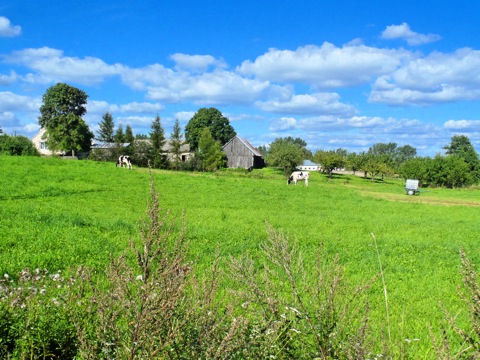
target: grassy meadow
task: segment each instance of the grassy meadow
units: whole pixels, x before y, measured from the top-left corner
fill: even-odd
[[[391,340],[406,358],[436,358],[430,347],[429,325],[437,335],[444,317],[440,304],[464,321],[468,316],[456,289],[461,285],[459,248],[463,248],[473,263],[480,264],[478,237],[480,230],[480,191],[476,189],[430,189],[417,196],[406,196],[402,179],[385,179],[372,182],[353,175],[336,175],[331,179],[321,173],[312,173],[309,185],[288,186],[281,172],[274,169],[262,169],[247,173],[240,171],[225,171],[214,173],[192,173],[154,170],[153,175],[162,208],[170,210],[178,219],[176,227],[180,230],[183,212],[186,220],[186,237],[189,242],[189,255],[196,272],[200,274],[212,264],[217,247],[224,265],[230,256],[237,257],[249,253],[261,260],[259,245],[267,239],[266,223],[287,234],[292,242],[296,240],[307,269],[316,261],[316,252],[322,245],[324,257],[332,258],[337,254],[346,271],[346,280],[354,286],[369,281],[380,273],[380,259],[388,295],[388,322],[382,279],[378,278],[368,292],[371,314],[370,324],[379,337],[390,329]],[[138,221],[144,217],[150,190],[148,169],[135,168],[131,171],[116,168],[114,163],[63,160],[54,158],[2,156],[0,162],[0,273],[13,276],[25,268],[47,268],[50,272],[65,271],[82,263],[103,270],[111,257],[119,254],[127,247],[129,239],[138,240]]]

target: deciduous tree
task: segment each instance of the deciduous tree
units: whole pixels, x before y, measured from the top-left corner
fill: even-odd
[[[43,102],[40,108],[39,124],[46,129],[48,147],[52,150],[72,151],[73,156],[76,151],[84,151],[89,150],[91,144],[91,140],[94,136],[87,124],[82,118],[86,111],[86,106],[88,95],[83,91],[64,83],[59,83],[47,89],[42,98]]]
[[[267,158],[267,162],[269,166],[273,166],[282,167],[286,176],[292,172],[295,168],[303,162],[305,153],[303,148],[294,142],[291,141],[287,138],[276,138],[270,145],[269,154]]]
[[[213,139],[218,142],[221,146],[228,142],[232,138],[237,134],[230,124],[229,119],[224,116],[217,108],[200,108],[197,112],[189,121],[185,128],[185,135],[186,141],[190,144],[191,150],[196,150],[199,145],[199,140],[204,128],[209,128]]]

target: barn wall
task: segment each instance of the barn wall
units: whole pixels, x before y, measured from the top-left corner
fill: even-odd
[[[224,153],[227,155],[227,167],[232,168],[243,168],[247,169],[252,168],[261,168],[265,166],[263,159],[259,157],[253,155],[252,151],[239,139],[236,137],[223,148]]]

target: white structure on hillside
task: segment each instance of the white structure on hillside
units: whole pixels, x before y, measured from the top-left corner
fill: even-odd
[[[37,134],[33,136],[32,141],[33,144],[39,153],[42,155],[50,156],[51,155],[64,155],[64,152],[60,151],[53,152],[49,149],[48,148],[47,143],[47,139],[45,135],[46,133],[46,129],[42,128],[41,128]]]
[[[300,170],[309,171],[320,171],[322,170],[321,166],[309,160],[304,160],[303,164],[296,167],[296,169]]]

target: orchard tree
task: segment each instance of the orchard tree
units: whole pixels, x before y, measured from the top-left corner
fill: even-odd
[[[313,158],[316,163],[320,164],[324,172],[328,173],[330,178],[332,178],[333,170],[336,168],[343,168],[346,163],[346,152],[342,149],[338,149],[335,151],[332,150],[328,151],[319,150],[314,154]]]
[[[288,138],[276,138],[270,145],[268,153],[267,162],[269,166],[282,167],[286,176],[292,172],[295,168],[303,162],[305,154],[304,148],[299,146],[299,144],[293,142]]]
[[[97,137],[100,141],[105,142],[114,142],[114,120],[112,115],[108,112],[107,112],[102,116],[102,120],[99,125],[98,137]]]
[[[230,124],[229,119],[224,116],[217,108],[200,108],[197,112],[189,121],[185,128],[185,136],[186,140],[190,145],[192,151],[197,149],[199,145],[199,140],[204,128],[209,128],[211,135],[214,140],[219,142],[220,146],[222,146],[228,142],[232,138],[237,134]]]
[[[40,108],[39,124],[46,129],[47,141],[47,146],[52,150],[59,150],[67,152],[72,151],[72,156],[77,151],[86,151],[90,149],[91,141],[95,135],[90,130],[87,124],[82,118],[86,111],[86,106],[88,95],[83,91],[64,83],[59,83],[47,89],[42,98],[43,102]]]

